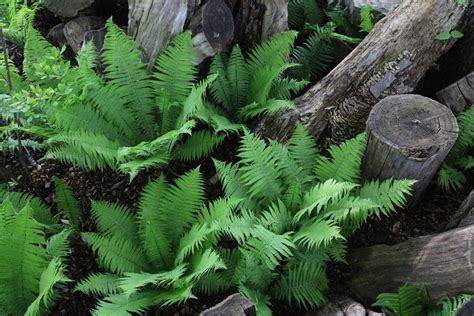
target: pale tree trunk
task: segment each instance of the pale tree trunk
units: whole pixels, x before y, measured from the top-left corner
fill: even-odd
[[[434,62],[454,44],[455,40],[443,41],[436,40],[435,36],[440,32],[458,29],[468,8],[460,6],[456,0],[403,0],[401,4],[389,15],[376,24],[374,29],[351,54],[346,57],[334,70],[295,101],[297,109],[290,112],[283,113],[264,119],[257,128],[256,132],[261,135],[282,140],[287,139],[297,122],[301,122],[316,138],[326,131],[329,138],[336,142],[344,140],[363,130],[369,113],[373,106],[385,96],[410,93]]]
[[[197,63],[227,48],[232,42],[236,42],[247,48],[252,46],[273,34],[287,30],[287,21],[288,15],[287,8],[288,0],[156,0],[129,0],[129,34],[137,40],[145,54],[145,59],[151,69],[158,55],[167,45],[173,37],[186,30],[191,30],[193,34],[193,40],[198,56]]]

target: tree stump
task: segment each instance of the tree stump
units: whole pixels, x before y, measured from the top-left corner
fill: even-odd
[[[368,116],[373,106],[385,96],[410,93],[415,90],[417,84],[434,62],[451,48],[456,40],[440,41],[434,38],[441,31],[459,30],[463,32],[462,23],[469,8],[460,6],[457,1],[437,0],[403,0],[397,8],[376,24],[372,32],[335,68],[325,77],[312,87],[302,96],[294,100],[297,109],[265,117],[254,132],[265,137],[282,140],[289,139],[296,125],[301,122],[311,134],[317,138],[324,134],[334,142],[340,142],[352,137],[363,130]]]
[[[287,30],[287,10],[288,0],[255,0],[243,1],[231,0],[227,1],[223,0],[129,0],[129,25],[128,34],[138,41],[145,54],[144,58],[148,63],[148,68],[152,69],[155,61],[160,52],[166,47],[172,38],[185,30],[191,30],[193,34],[193,42],[199,58],[197,62],[214,55],[222,50],[233,41],[241,44],[246,48],[251,47],[273,34]]]
[[[367,306],[373,303],[380,293],[396,291],[400,287],[407,283],[417,286],[422,286],[426,285],[431,297],[436,300],[445,296],[454,296],[469,293],[474,293],[474,254],[473,250],[474,234],[474,225],[439,234],[413,238],[394,246],[378,245],[364,248],[356,249],[349,253],[348,262],[355,272],[354,276],[347,282],[348,286],[354,297]]]
[[[385,180],[390,178],[399,179],[413,179],[419,181],[415,184],[413,195],[409,202],[412,206],[418,202],[424,191],[456,141],[459,130],[456,119],[451,111],[443,105],[433,100],[417,95],[402,95],[388,97],[379,102],[372,110],[369,117],[366,130],[367,136],[367,147],[362,166],[362,175],[364,180]]]

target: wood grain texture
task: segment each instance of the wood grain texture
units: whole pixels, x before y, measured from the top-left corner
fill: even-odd
[[[390,96],[381,101],[373,108],[368,119],[366,131],[367,137],[367,147],[362,164],[362,177],[364,181],[373,180],[385,180],[390,178],[401,179],[413,179],[418,181],[413,188],[414,192],[409,204],[413,205],[419,201],[434,175],[456,141],[458,136],[459,130],[456,119],[451,111],[445,106],[431,99],[417,95],[408,95]]]
[[[356,273],[347,283],[355,298],[366,304],[372,304],[380,293],[396,291],[400,287],[407,283],[417,286],[426,285],[431,297],[436,300],[445,296],[454,296],[467,293],[474,293],[474,272],[473,268],[474,258],[473,248],[474,234],[474,226],[470,226],[450,231],[440,234],[414,238],[394,246],[378,245],[364,248],[356,249],[349,253],[348,261]]]
[[[418,82],[437,59],[453,45],[454,41],[439,41],[434,38],[441,31],[456,29],[463,19],[463,15],[467,8],[460,7],[455,0],[403,0],[401,4],[389,15],[377,23],[373,31],[332,71],[303,95],[295,100],[297,109],[265,118],[256,129],[256,133],[275,139],[285,140],[291,135],[296,123],[300,121],[315,137],[319,137],[326,129],[330,138],[336,142],[344,140],[363,130],[368,115],[371,109],[379,100],[388,95],[409,93],[414,90]],[[377,98],[370,92],[370,88],[382,80],[389,71],[397,77]]]
[[[468,106],[474,103],[474,71],[452,84],[441,90],[436,93],[438,100],[449,107],[456,115],[465,110],[467,106]],[[474,59],[474,54],[471,58]]]
[[[63,32],[68,44],[69,44],[75,53],[79,52],[82,47],[85,37],[86,32],[93,30],[97,30],[103,28],[105,25],[105,21],[102,17],[90,16],[76,18],[70,21],[65,24]]]
[[[288,0],[269,0],[229,1],[231,10],[226,7],[225,0],[129,0],[129,28],[128,33],[139,42],[142,49],[145,53],[144,59],[148,64],[148,68],[152,69],[157,56],[165,48],[172,38],[185,30],[191,30],[193,34],[193,40],[198,57],[196,63],[202,62],[205,58],[210,57],[223,50],[233,41],[238,43],[246,49],[252,47],[269,36],[288,29],[287,21],[288,15],[287,8]],[[206,10],[207,2],[216,7],[220,7],[220,10]],[[229,12],[235,22],[232,30]]]
[[[215,306],[204,311],[200,313],[200,316],[256,316],[256,310],[255,306],[251,301],[244,297],[240,293],[236,293],[228,297],[220,303]]]

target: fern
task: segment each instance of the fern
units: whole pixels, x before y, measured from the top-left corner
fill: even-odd
[[[360,11],[360,18],[361,20],[360,27],[363,32],[370,33],[374,26],[373,18],[374,19],[372,6],[369,4],[362,6],[362,7]]]
[[[474,167],[473,158],[468,155],[474,147],[474,106],[470,106],[466,111],[461,113],[458,117],[459,133],[458,138],[445,161],[442,165],[438,173],[438,178],[437,180],[438,186],[447,191],[457,191],[463,188],[466,181],[463,171]]]
[[[56,191],[56,195],[58,207],[63,211],[73,227],[79,227],[81,214],[78,202],[73,194],[72,189],[63,181],[56,177],[54,179]]]

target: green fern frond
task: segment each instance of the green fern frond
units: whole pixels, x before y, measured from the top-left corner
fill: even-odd
[[[343,240],[345,239],[341,234],[341,229],[336,223],[332,221],[324,220],[319,219],[311,223],[311,222],[304,224],[294,236],[294,242],[302,245],[310,250],[314,248],[326,247],[334,241],[339,239]]]
[[[225,233],[239,243],[239,245],[243,245],[249,239],[253,232],[255,226],[258,222],[258,220],[253,214],[246,210],[242,210],[238,216],[231,216],[230,224],[224,228]]]
[[[2,191],[0,187],[0,200],[5,201],[9,201],[12,205],[16,213],[20,212],[23,208],[27,206],[32,209],[32,215],[34,219],[38,222],[42,224],[50,227],[56,224],[56,219],[52,216],[50,208],[44,204],[42,200],[26,193]]]
[[[177,304],[181,304],[184,303],[190,299],[197,299],[197,297],[193,294],[192,290],[193,288],[193,284],[186,284],[184,286],[167,290],[160,293],[156,296],[156,302],[162,306],[169,306]]]
[[[359,26],[362,31],[367,33],[371,32],[374,26],[374,21],[373,10],[372,5],[368,4],[361,7],[360,12],[360,16],[361,22]]]
[[[240,178],[249,194],[251,198],[256,198],[260,200],[274,200],[278,198],[282,191],[282,186],[279,179],[282,171],[277,169],[278,164],[277,157],[274,157],[271,148],[267,146],[263,140],[247,132],[242,138],[238,156],[240,157],[242,166],[240,168],[241,174]]]
[[[225,135],[217,135],[213,132],[206,130],[202,130],[195,133],[188,138],[184,143],[180,145],[175,154],[175,157],[181,160],[186,161],[192,161],[197,160],[210,155],[225,139]]]
[[[316,264],[304,263],[286,270],[283,275],[274,288],[278,298],[287,300],[290,304],[307,309],[314,308],[321,306],[325,301],[324,291],[328,288],[328,281],[323,267]]]
[[[114,273],[121,274],[128,272],[137,272],[148,271],[149,267],[147,261],[142,252],[129,241],[121,239],[113,235],[111,236],[102,236],[95,233],[82,233],[82,237],[86,242],[98,256],[98,260],[101,266]]]
[[[207,273],[215,271],[222,269],[226,269],[225,263],[220,256],[215,250],[211,249],[207,249],[194,254],[189,264],[189,275],[184,279],[189,282],[193,282],[199,279]]]
[[[277,100],[271,99],[262,103],[258,103],[254,102],[242,108],[238,115],[244,120],[247,120],[264,115],[272,114],[280,111],[291,110],[295,108],[294,102],[287,100]]]
[[[291,230],[292,224],[292,218],[291,214],[287,209],[285,205],[282,201],[278,200],[278,203],[272,203],[267,211],[263,212],[259,218],[258,223],[273,232],[277,234],[282,234],[287,231]]]
[[[406,197],[412,193],[412,188],[416,181],[412,180],[396,180],[390,179],[382,182],[376,181],[367,182],[361,187],[359,197],[365,199],[369,199],[380,206],[376,209],[374,209],[374,214],[379,217],[382,215],[387,216],[391,213],[396,211],[396,209],[404,206],[406,201]]]
[[[211,272],[206,274],[201,277],[196,285],[196,290],[210,296],[215,295],[231,288],[233,284],[223,277],[221,273],[215,273]]]
[[[165,193],[168,189],[168,185],[163,176],[154,181],[149,183],[145,188],[140,198],[139,205],[138,219],[139,235],[142,246],[149,261],[157,271],[167,270],[171,268],[175,259],[171,247],[171,243],[167,235],[168,224],[171,219],[168,214],[160,212],[160,206]]]
[[[312,177],[314,167],[319,156],[319,152],[316,146],[313,138],[306,130],[301,124],[298,124],[295,129],[291,137],[288,141],[287,145],[291,156],[295,159],[298,164],[303,170],[306,177]]]
[[[223,186],[224,191],[227,197],[231,197],[237,199],[241,199],[245,202],[250,202],[253,200],[247,199],[247,192],[241,179],[242,173],[241,173],[237,164],[226,163],[213,159],[214,165],[220,180]]]
[[[112,236],[129,241],[136,245],[138,244],[137,235],[137,229],[132,211],[125,206],[110,202],[96,201],[92,201],[91,206],[91,214],[92,218],[96,224],[99,232],[104,235]]]
[[[358,183],[360,179],[360,168],[366,142],[365,138],[365,134],[361,134],[354,138],[349,140],[339,145],[330,146],[329,150],[330,158],[322,157],[317,161],[314,171],[318,180],[322,182],[332,179],[339,181],[346,181],[354,183]]]
[[[321,213],[321,217],[327,219],[333,220],[340,225],[349,225],[354,227],[358,227],[367,220],[368,216],[372,214],[374,210],[378,209],[380,206],[373,201],[369,199],[363,199],[359,197],[349,196],[337,202],[329,204],[327,208]]]
[[[64,260],[69,254],[69,241],[68,239],[72,232],[72,229],[65,229],[59,233],[52,236],[48,238],[46,245],[46,250],[49,258],[52,259],[56,257],[60,258]]]
[[[79,203],[75,197],[71,189],[64,181],[57,177],[54,178],[56,193],[56,200],[59,208],[66,216],[70,223],[74,227],[79,227],[81,215],[81,211],[79,205]]]
[[[76,285],[75,290],[81,292],[85,294],[97,296],[107,296],[117,294],[119,290],[119,276],[114,275],[110,274],[103,274],[100,273],[96,274],[91,274],[85,279],[81,281]]]
[[[291,256],[292,254],[292,250],[296,247],[291,238],[291,233],[288,232],[281,235],[276,234],[260,225],[257,225],[252,233],[253,237],[247,241],[245,248],[260,258],[265,265],[271,270],[278,266],[282,260]]]
[[[158,57],[156,64],[156,70],[154,74],[156,81],[154,88],[158,96],[164,91],[170,98],[171,102],[175,101],[179,103],[184,102],[190,93],[197,76],[197,71],[194,64],[196,58],[191,37],[191,32],[184,32],[173,39],[169,45]]]
[[[279,99],[290,100],[296,95],[302,91],[309,83],[309,81],[303,80],[298,80],[287,78],[277,78],[273,83],[269,94],[270,98]]]
[[[439,187],[446,191],[455,191],[462,190],[466,182],[465,174],[457,169],[450,166],[446,163],[443,164],[439,170],[438,173],[437,183]]]
[[[270,316],[273,314],[271,308],[271,306],[270,297],[258,291],[256,291],[242,285],[240,286],[239,287],[239,292],[253,302],[259,315],[264,316]]]
[[[182,264],[186,258],[192,255],[197,251],[203,247],[203,245],[207,240],[209,235],[214,229],[205,224],[194,224],[189,230],[180,240],[180,243],[178,248],[179,250],[176,257],[176,264]]]
[[[305,194],[301,208],[301,210],[297,212],[293,219],[296,221],[301,221],[302,218],[307,215],[312,215],[313,211],[317,214],[326,207],[327,207],[330,202],[335,203],[341,200],[349,194],[357,185],[349,182],[338,182],[334,180],[327,180],[326,182],[320,183],[316,185],[310,190]]]
[[[282,199],[288,209],[293,213],[300,209],[301,204],[303,195],[301,183],[299,181],[295,181],[289,185],[287,190],[284,195]]]
[[[461,310],[462,306],[468,302],[472,299],[472,295],[460,295],[462,296],[444,298],[439,301],[437,305],[438,308],[428,311],[428,316],[445,316],[456,315],[457,312]]]
[[[55,286],[59,284],[63,284],[67,282],[73,281],[65,276],[65,268],[60,258],[55,258],[50,261],[48,266],[41,275],[39,287],[39,293],[38,297],[34,300],[25,312],[25,316],[35,316],[39,314],[43,305],[46,308],[50,306],[53,300],[54,290]]]
[[[376,302],[372,305],[380,307],[383,312],[393,316],[417,316],[423,314],[423,306],[427,299],[426,287],[420,290],[412,285],[407,284],[399,289],[398,293],[384,293],[379,295]]]
[[[144,312],[150,307],[155,304],[156,293],[152,292],[146,292],[142,293],[137,293],[129,297],[122,294],[112,295],[107,297],[100,301],[96,308],[93,310],[92,315],[95,316],[108,316],[112,315],[117,316],[130,316],[137,313],[139,314]]]
[[[138,48],[136,43],[130,38],[116,25],[109,19],[106,24],[107,29],[107,33],[105,37],[102,56],[105,64],[105,77],[108,79],[107,84],[114,92],[118,96],[124,101],[124,103],[134,111],[136,119],[139,122],[143,132],[152,138],[154,133],[153,104],[153,91],[150,82],[150,76],[141,60],[142,53]]]

